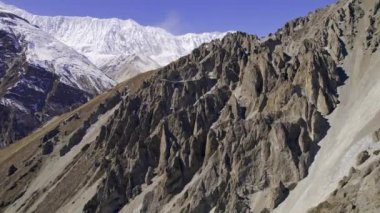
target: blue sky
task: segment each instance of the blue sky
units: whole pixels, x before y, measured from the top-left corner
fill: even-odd
[[[3,2],[15,5],[30,12],[40,15],[57,15],[80,16],[89,16],[103,18],[111,18],[115,17],[123,19],[132,19],[143,25],[160,26],[175,34],[181,34],[191,32],[225,31],[232,30],[238,30],[262,36],[275,31],[290,19],[305,15],[309,12],[337,1],[335,0],[2,0]]]

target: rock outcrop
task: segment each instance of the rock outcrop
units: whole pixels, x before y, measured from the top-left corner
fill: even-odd
[[[350,46],[351,30],[355,30],[355,16],[361,14],[359,9],[351,11],[334,6],[290,22],[275,34],[263,39],[243,33],[228,34],[223,40],[203,45],[189,55],[159,70],[135,93],[130,93],[105,128],[105,136],[96,142],[106,149],[107,164],[103,165],[107,176],[95,195],[85,208],[85,212],[103,212],[120,210],[134,200],[144,189],[144,184],[153,167],[155,178],[160,183],[143,198],[143,212],[251,212],[270,211],[278,206],[301,179],[308,175],[308,170],[318,150],[318,143],[325,135],[330,126],[324,116],[330,114],[338,104],[337,87],[344,84],[346,77],[340,63],[345,57]],[[261,199],[261,204],[257,206],[252,205],[256,199]]]
[[[372,106],[365,110],[355,104],[360,113],[346,114],[341,112],[355,102],[340,103],[342,96],[338,88],[346,84],[345,61],[357,57],[376,58],[378,53],[375,48],[378,16],[376,2],[344,0],[330,6],[289,22],[277,32],[265,38],[260,38],[240,32],[229,34],[221,40],[201,45],[190,54],[162,68],[137,77],[117,87],[128,89],[110,99],[99,96],[106,109],[101,111],[101,104],[95,99],[50,126],[41,129],[44,134],[31,137],[29,146],[39,146],[33,156],[24,148],[5,159],[0,158],[0,171],[7,171],[12,164],[19,169],[12,175],[5,178],[0,172],[0,210],[11,212],[17,210],[31,212],[71,211],[81,209],[85,212],[274,212],[304,212],[313,206],[317,206],[313,211],[339,211],[374,210],[378,209],[377,175],[379,144],[372,141],[379,138],[372,134],[378,127],[366,127],[368,121],[359,125],[342,125],[344,132],[336,132],[341,126],[330,126],[331,117],[337,116],[345,122],[361,122],[369,117],[363,116],[367,111],[374,115],[377,111]],[[324,176],[328,177],[324,191],[316,194],[315,205],[303,206],[304,199],[313,199],[313,189],[322,187],[318,181],[305,183],[318,184],[311,186],[302,185],[311,176],[325,180]],[[339,181],[351,165],[355,167],[347,177],[342,179],[336,192],[325,203],[321,197],[335,190],[334,177]],[[367,66],[354,66],[358,89],[370,87],[361,81],[362,68]],[[380,90],[380,87],[366,96],[375,97]],[[362,35],[372,35],[371,44],[366,46],[367,37]],[[54,144],[53,150],[42,145],[50,142]],[[373,26],[371,32],[366,31],[365,23]],[[53,168],[55,173],[44,176],[49,170],[45,168]],[[61,149],[69,146],[68,152],[60,155]],[[98,110],[106,115],[98,120]],[[334,143],[324,140],[330,136]],[[369,150],[360,154],[356,165],[357,155],[364,150]],[[25,166],[19,162],[32,162]],[[367,197],[372,204],[364,203]],[[295,193],[301,189],[306,189],[299,194]],[[290,208],[283,207],[288,201]],[[360,45],[366,49],[355,49]],[[321,166],[314,171],[314,165]],[[351,143],[356,146],[347,147]],[[115,106],[111,111],[109,106]]]
[[[368,152],[369,151],[362,151],[362,153],[361,151],[357,157],[357,160],[356,165],[358,165],[358,166],[362,164],[367,160],[369,160],[367,159],[371,157],[370,156]]]

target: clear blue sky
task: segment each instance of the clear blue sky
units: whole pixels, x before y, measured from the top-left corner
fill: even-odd
[[[309,12],[337,1],[335,0],[2,0],[3,2],[15,5],[30,12],[41,15],[89,16],[103,18],[111,18],[115,17],[123,19],[133,19],[143,25],[160,26],[175,34],[180,34],[190,32],[197,32],[239,30],[262,36],[275,31],[290,19],[305,15]]]

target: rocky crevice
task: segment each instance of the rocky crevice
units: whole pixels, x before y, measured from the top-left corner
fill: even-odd
[[[228,34],[225,38],[202,45],[190,54],[167,66],[131,80],[122,85],[129,85],[128,91],[114,99],[106,100],[105,107],[119,105],[106,124],[100,128],[99,135],[94,143],[83,146],[81,153],[84,160],[92,154],[91,160],[85,163],[89,177],[97,171],[96,178],[102,178],[96,192],[84,208],[84,212],[104,212],[127,211],[139,204],[141,212],[271,212],[287,199],[294,189],[299,190],[298,182],[309,175],[309,170],[319,149],[319,143],[331,128],[326,117],[334,111],[339,103],[338,87],[344,85],[347,78],[342,64],[359,43],[365,48],[363,54],[373,55],[375,50],[379,4],[355,0],[343,0],[338,3],[291,21],[275,33],[263,38],[239,32]],[[366,208],[363,204],[366,199],[377,198],[376,182],[379,150],[373,153],[363,152],[357,156],[357,165],[328,199],[313,210],[317,212],[342,211],[355,211]],[[67,145],[68,150],[81,140],[84,134],[97,118],[97,109],[86,106],[96,111],[86,119],[62,139]],[[42,140],[42,153],[48,158],[58,142],[55,135],[62,129],[51,129]],[[69,199],[79,184],[70,182],[77,173],[72,173],[53,194],[60,198],[60,191],[68,184],[65,199]],[[6,208],[23,192],[14,190],[1,206]],[[21,174],[24,168],[16,164],[18,170],[12,173],[11,163],[5,170],[13,178]],[[55,202],[53,198],[47,198],[48,202],[58,206],[66,205],[64,201]],[[49,93],[44,106],[48,106],[55,94]],[[77,113],[64,122],[80,120]],[[40,209],[54,208],[41,202]],[[360,192],[362,188],[368,191],[372,197]],[[378,208],[376,201],[372,200],[371,208]],[[378,141],[378,131],[373,134],[373,140]],[[78,156],[70,164],[78,165]],[[54,92],[59,84],[53,84]],[[86,176],[80,176],[81,180],[86,180]]]
[[[353,28],[349,18],[342,24],[337,24],[335,12],[320,21],[318,12],[304,19],[299,19],[286,25],[282,30],[264,40],[242,33],[229,34],[224,39],[203,45],[189,55],[161,69],[144,83],[138,92],[127,97],[103,130],[103,136],[97,142],[108,150],[103,165],[107,172],[107,176],[97,193],[85,208],[86,212],[102,212],[119,210],[142,191],[146,176],[162,177],[160,183],[144,200],[144,212],[174,211],[195,212],[206,212],[213,209],[217,212],[237,212],[252,211],[249,197],[262,193],[267,195],[261,210],[271,210],[284,200],[291,189],[308,174],[308,170],[318,149],[318,143],[327,132],[329,125],[324,116],[330,114],[338,104],[337,86],[343,85],[345,78],[338,63],[347,55],[347,45],[343,42],[342,33],[346,28]],[[309,29],[311,25],[322,22],[332,26],[322,31]],[[172,206],[171,199],[176,199]]]

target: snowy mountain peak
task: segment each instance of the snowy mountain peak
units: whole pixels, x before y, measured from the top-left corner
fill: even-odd
[[[4,7],[10,10],[29,21],[65,44],[72,47],[80,53],[84,55],[98,67],[103,69],[109,76],[120,82],[126,79],[119,76],[133,76],[139,73],[163,66],[189,53],[195,48],[206,42],[224,37],[225,33],[218,33],[220,32],[196,34],[191,33],[183,35],[176,36],[158,27],[143,26],[130,19],[126,20],[116,19],[118,18],[103,19],[88,17],[73,17],[59,16],[51,17],[34,15],[18,8],[2,3],[0,6]],[[128,61],[120,61],[120,58],[128,59],[130,55],[138,55],[142,59],[136,63]],[[133,73],[122,73],[132,69],[124,69],[130,65],[134,69]],[[146,64],[149,60],[151,63]]]
[[[2,7],[0,9],[0,121],[0,147],[5,146],[25,136],[45,122],[54,116],[66,112],[72,108],[84,103],[93,97],[113,87],[116,83],[107,76],[99,69],[86,57],[39,28],[29,23],[26,19],[22,18],[6,8]]]
[[[59,41],[47,33],[32,25],[22,18],[13,15],[13,12],[4,7],[0,9],[0,13],[3,14],[0,24],[1,29],[13,35],[20,40],[24,46],[27,63],[33,64],[51,71],[60,76],[61,81],[68,85],[88,92],[92,94],[97,94],[113,86],[115,82],[109,78],[95,66],[92,62],[72,48]],[[4,17],[6,14],[10,18]]]

